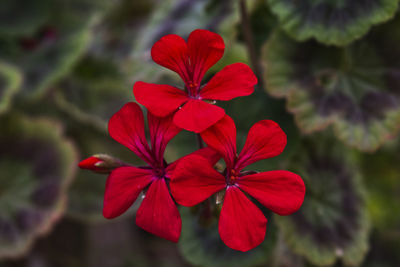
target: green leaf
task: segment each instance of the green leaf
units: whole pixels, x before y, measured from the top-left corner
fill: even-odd
[[[250,11],[249,12],[249,20],[252,33],[253,32],[254,44],[258,54],[262,46],[269,37],[273,30],[275,28],[279,25],[275,17],[271,12],[269,6],[265,0],[257,0],[253,1],[247,1],[248,7],[250,3],[253,3]],[[242,43],[246,43],[243,31],[243,27],[242,23],[238,23],[237,27],[239,32],[238,38]]]
[[[9,108],[12,98],[19,88],[22,81],[21,73],[14,67],[4,63],[0,62],[0,114],[4,113]]]
[[[400,218],[400,193],[400,168],[399,164],[400,157],[398,140],[394,140],[393,142],[389,143],[373,154],[362,154],[362,174],[365,179],[368,192],[368,196],[367,201],[373,227],[373,229],[370,241],[371,248],[364,265],[367,267],[379,267],[383,266],[392,267],[396,267],[400,261],[400,257],[398,250],[400,243],[399,232]]]
[[[84,51],[89,43],[90,39],[90,33],[88,28],[83,27],[83,29],[79,32],[73,33],[58,40],[52,45],[35,52],[30,56],[26,58],[27,62],[23,66],[26,77],[23,87],[23,91],[26,96],[36,98],[42,96],[49,88],[49,86],[53,84],[68,73]]]
[[[399,0],[369,0],[349,1],[341,0],[337,1],[325,0],[267,0],[272,11],[278,18],[283,29],[291,36],[300,41],[302,41],[313,38],[322,43],[332,45],[346,45],[366,34],[372,26],[387,21],[393,17],[397,11]]]
[[[47,0],[37,1],[9,0],[3,0],[0,9],[0,35],[23,35],[32,34],[38,27],[44,23],[48,17],[50,6],[51,8],[51,1]]]
[[[83,124],[90,125],[104,132],[109,118],[122,107],[125,103],[133,100],[132,86],[125,82],[125,78],[119,70],[119,67],[108,59],[88,55],[80,61],[74,69],[72,73],[65,78],[59,85],[60,89],[56,94],[55,101],[59,108],[66,113],[72,118]]]
[[[120,65],[125,64],[131,52],[131,47],[145,37],[141,31],[142,28],[146,25],[147,21],[158,3],[156,0],[137,0],[133,1],[129,0],[120,0],[115,2],[102,19],[101,24],[96,26],[96,30],[93,34],[94,41],[91,45],[91,49],[88,52],[96,56],[102,56],[106,55],[114,60]],[[132,73],[127,73],[127,75],[132,75]]]
[[[37,98],[43,96],[55,82],[68,73],[75,63],[86,50],[90,40],[92,27],[96,20],[100,11],[105,7],[102,1],[56,0],[47,5],[45,14],[41,15],[41,22],[27,33],[22,33],[11,35],[4,35],[0,36],[0,58],[5,61],[18,67],[24,75],[24,82],[22,85],[22,95],[26,98]],[[15,15],[15,20],[24,21],[23,14],[17,12]],[[24,9],[23,4],[19,8]]]
[[[77,154],[71,143],[62,136],[60,125],[54,122],[44,119],[34,119],[11,114],[0,118],[2,129],[0,133],[0,167],[2,171],[0,178],[0,258],[15,257],[24,253],[38,237],[48,232],[63,213],[66,205],[66,192],[75,172],[77,161]]]
[[[363,185],[355,156],[348,150],[337,144],[330,138],[315,136],[311,139],[306,139],[299,151],[298,155],[293,158],[288,170],[298,173],[304,180],[306,187],[306,193],[303,205],[296,213],[285,217],[276,216],[277,223],[283,233],[284,239],[293,252],[304,257],[310,263],[320,266],[332,265],[340,259],[347,265],[359,265],[363,260],[368,249],[368,242],[370,223],[366,205],[366,193]]]
[[[369,194],[368,201],[368,205],[374,227],[383,232],[397,231],[400,220],[400,214],[395,211],[400,210],[400,196],[398,193],[400,189],[400,168],[398,163],[400,162],[399,145],[393,144],[389,144],[373,154],[364,154],[362,158],[363,175],[365,178]]]
[[[295,115],[295,119],[301,130],[306,133],[322,130],[332,124],[336,136],[346,144],[364,151],[371,151],[376,149],[390,137],[397,132],[400,126],[400,103],[396,89],[400,84],[399,74],[400,68],[400,53],[395,36],[388,30],[382,37],[373,31],[367,38],[348,47],[340,48],[322,46],[314,41],[302,43],[296,43],[281,32],[276,32],[264,48],[265,78],[268,92],[277,97],[286,97],[289,111]]]
[[[216,217],[210,218],[211,222],[204,223],[200,215],[194,213],[192,209],[181,207],[180,211],[182,219],[182,231],[179,243],[179,248],[184,258],[192,264],[196,266],[208,266],[212,267],[225,266],[258,266],[270,261],[275,244],[276,238],[276,229],[272,220],[268,220],[267,233],[264,242],[257,247],[245,253],[231,249],[224,244],[221,240],[218,231],[218,221]]]

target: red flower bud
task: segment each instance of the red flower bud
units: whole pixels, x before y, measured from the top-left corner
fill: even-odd
[[[81,161],[78,165],[80,168],[85,169],[91,170],[100,173],[109,173],[114,169],[118,167],[122,166],[122,164],[119,160],[107,155],[102,154],[98,154],[90,157]]]

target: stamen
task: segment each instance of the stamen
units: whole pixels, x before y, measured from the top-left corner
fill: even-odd
[[[199,85],[197,83],[193,82],[189,82],[189,84],[188,84],[190,88],[195,88]]]
[[[227,177],[228,177],[228,184],[232,184],[231,185],[235,184],[237,179],[238,179],[239,173],[235,170],[230,170],[230,172]]]

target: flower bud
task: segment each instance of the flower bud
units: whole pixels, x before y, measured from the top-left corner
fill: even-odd
[[[95,172],[102,173],[109,173],[114,169],[123,165],[121,161],[108,155],[104,154],[97,154],[81,161],[78,165],[81,169],[86,169],[91,170]]]

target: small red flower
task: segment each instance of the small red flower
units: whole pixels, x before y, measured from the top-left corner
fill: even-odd
[[[223,40],[218,34],[205,30],[195,30],[189,35],[187,43],[182,37],[173,34],[164,36],[153,45],[151,52],[153,60],[160,65],[178,73],[185,83],[185,91],[172,86],[152,84],[141,82],[136,82],[133,89],[137,101],[147,107],[148,110],[156,116],[163,117],[174,113],[173,122],[181,128],[198,133],[206,129],[224,117],[225,111],[221,108],[206,102],[217,100],[227,101],[237,97],[250,95],[254,90],[254,85],[257,84],[257,79],[250,68],[242,63],[229,64],[219,72],[205,85],[201,85],[203,77],[209,68],[215,64],[223,55],[225,46]]]
[[[185,206],[193,206],[205,200],[213,194],[226,189],[224,200],[219,220],[219,231],[222,241],[231,248],[242,251],[247,251],[259,245],[265,238],[267,220],[263,214],[248,198],[245,193],[255,198],[263,205],[279,215],[288,215],[298,210],[303,203],[305,192],[305,187],[301,178],[296,174],[283,170],[254,173],[247,171],[243,171],[243,168],[257,161],[279,155],[283,150],[286,144],[286,135],[274,121],[264,120],[257,123],[250,129],[244,148],[238,156],[236,149],[236,128],[234,122],[229,116],[225,115],[225,117],[202,133],[201,136],[206,143],[222,155],[226,163],[226,168],[223,174],[217,172],[207,160],[196,155],[190,155],[180,160],[176,167],[170,184],[172,194],[178,203]]]
[[[118,216],[125,212],[135,201],[140,193],[147,188],[145,196],[136,214],[136,224],[140,227],[149,232],[166,239],[177,242],[179,238],[181,230],[181,220],[179,212],[169,192],[167,184],[175,164],[167,165],[164,159],[164,151],[169,141],[182,130],[173,124],[171,116],[163,118],[156,117],[149,113],[147,118],[149,127],[151,147],[148,144],[145,135],[143,114],[139,106],[135,103],[129,103],[125,105],[110,119],[108,127],[109,133],[113,139],[132,150],[137,155],[149,165],[145,167],[122,166],[113,170],[107,179],[104,199],[103,216],[110,219]]]

